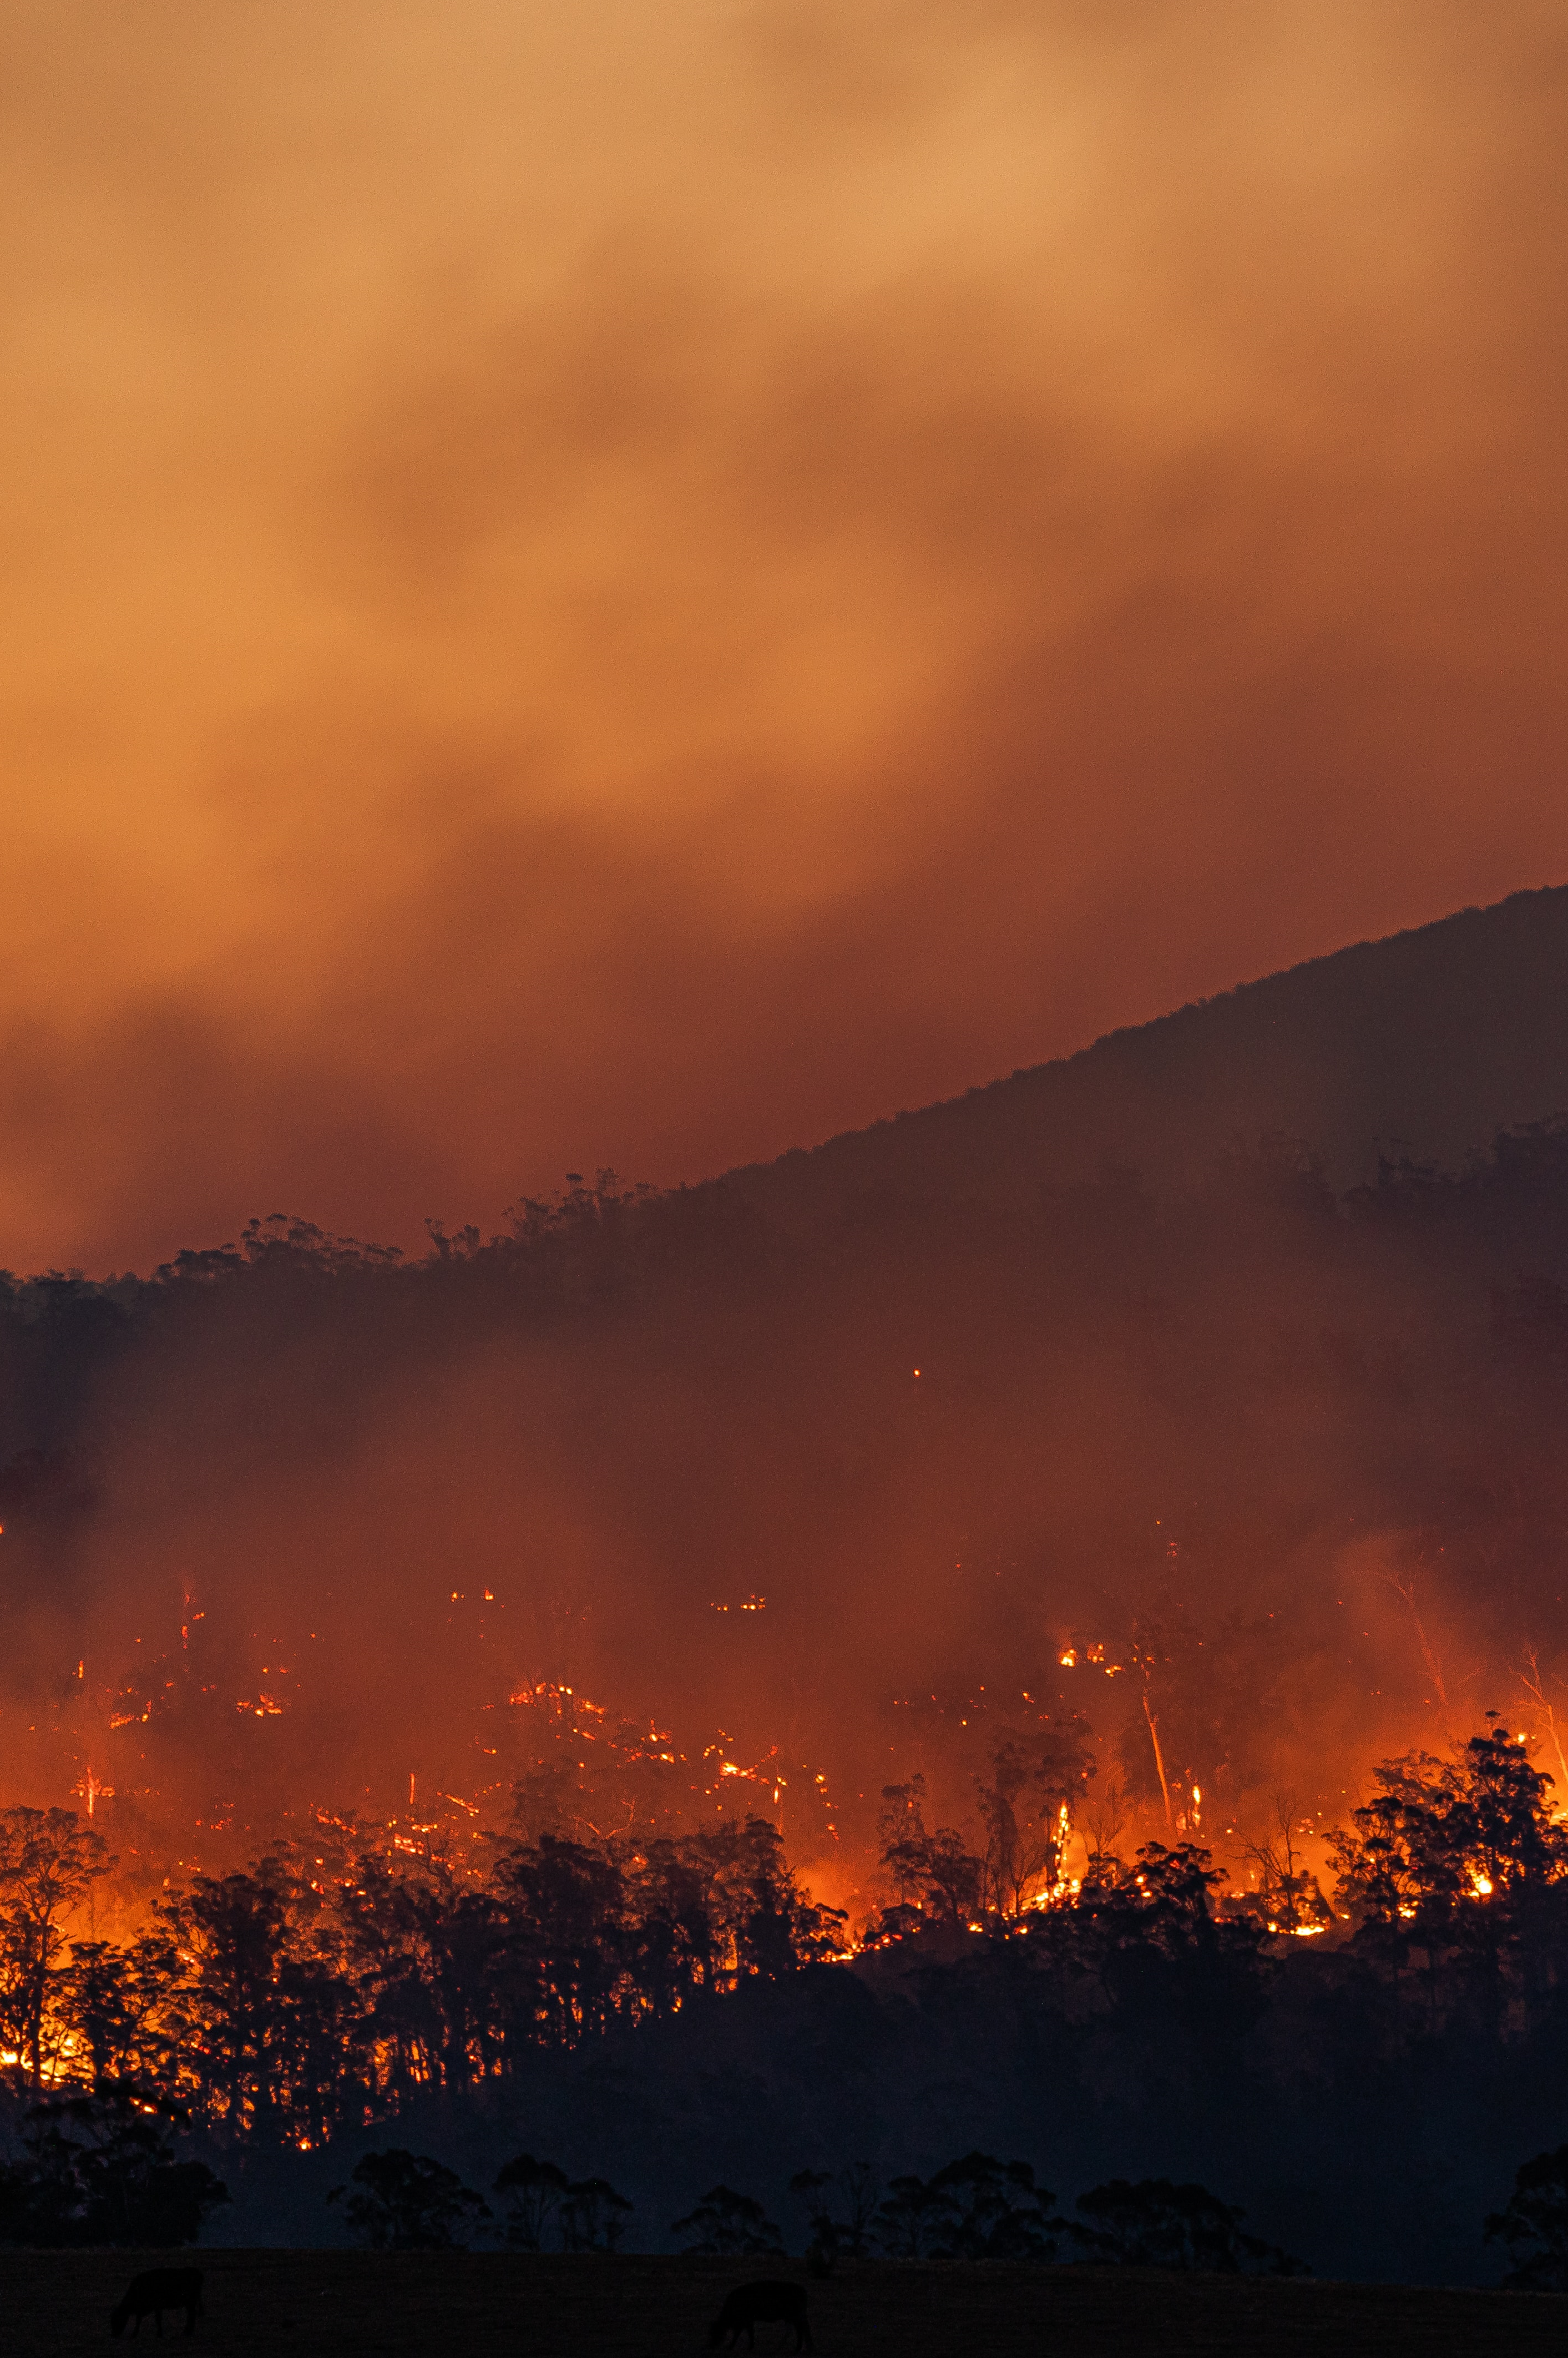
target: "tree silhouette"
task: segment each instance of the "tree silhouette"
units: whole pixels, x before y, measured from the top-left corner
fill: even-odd
[[[1306,1869],[1295,1846],[1295,1814],[1293,1802],[1282,1795],[1275,1801],[1275,1822],[1278,1842],[1269,1837],[1247,1845],[1247,1854],[1259,1870],[1259,1887],[1251,1904],[1267,1931],[1291,1934],[1322,1931],[1334,1919],[1315,1876]]]
[[[1334,1838],[1342,1897],[1365,1915],[1386,1921],[1416,1921],[1423,1932],[1482,1921],[1475,1913],[1478,1900],[1509,1898],[1530,1884],[1554,1881],[1568,1874],[1568,1830],[1553,1823],[1546,1794],[1553,1780],[1530,1764],[1525,1742],[1510,1736],[1489,1713],[1487,1732],[1469,1737],[1446,1763],[1421,1752],[1384,1764],[1376,1771],[1377,1795],[1353,1813],[1354,1832]]]
[[[687,2239],[682,2248],[689,2254],[712,2255],[778,2254],[784,2249],[779,2228],[766,2217],[761,2203],[721,2184],[708,2190],[688,2216],[672,2223],[672,2233]]]
[[[1080,1801],[1095,1771],[1091,1731],[1078,1714],[1056,1722],[1009,1735],[994,1748],[989,1776],[978,1779],[979,1810],[987,1833],[985,1902],[993,1913],[1019,1918],[1032,1898],[1060,1884],[1061,1856],[1075,1806]]]
[[[931,2250],[935,2256],[970,2259],[1045,2259],[1054,2255],[1061,2223],[1052,2216],[1054,2194],[1035,2185],[1033,2168],[1020,2159],[1007,2164],[977,2150],[939,2169],[927,2188],[942,2215]]]
[[[154,2097],[131,2082],[105,2082],[92,2093],[56,2099],[30,2107],[21,2134],[25,2160],[0,2172],[0,2241],[49,2245],[174,2245],[195,2241],[208,2212],[230,2200],[226,2188],[203,2162],[176,2159],[172,2133],[187,2122],[182,2108]]]
[[[57,1996],[65,1972],[66,1922],[95,1882],[111,1866],[104,1841],[69,1811],[13,1806],[0,1812],[0,2042],[21,2057],[34,2086],[41,2084],[50,2051],[49,2034],[58,2018]]]
[[[616,2251],[624,2233],[633,2205],[605,2180],[595,2178],[569,2185],[559,2212],[563,2247],[566,2251]]]
[[[181,1963],[174,1943],[162,1930],[142,1933],[124,1947],[104,1941],[70,1942],[69,1966],[57,1974],[54,1994],[60,2032],[75,2041],[75,2054],[85,2059],[92,2083],[117,2079],[157,2079],[164,2059],[163,2024],[170,2011],[169,1999],[181,1976]]]
[[[1568,1885],[1568,1828],[1554,1823],[1547,1796],[1553,1780],[1530,1764],[1527,1744],[1488,1714],[1487,1732],[1470,1737],[1445,1761],[1420,1752],[1379,1766],[1373,1799],[1353,1812],[1352,1830],[1336,1832],[1333,1845],[1339,1872],[1338,1898],[1357,1918],[1357,1944],[1395,1975],[1414,1963],[1423,1974],[1432,2020],[1442,2012],[1444,1981],[1497,2023],[1509,1996],[1530,1979],[1551,1979],[1541,1964],[1557,1937],[1557,1920]]]
[[[948,1827],[928,1832],[925,1821],[925,1779],[921,1773],[905,1782],[883,1788],[880,1826],[883,1845],[881,1857],[901,1900],[952,1929],[974,1920],[986,1902],[987,1864],[968,1848],[959,1833]]]
[[[811,2233],[806,2255],[815,2273],[827,2276],[840,2255],[861,2258],[869,2253],[881,2188],[869,2162],[851,2164],[837,2172],[806,2170],[796,2173],[789,2182],[790,2190],[805,2214]]]
[[[952,2201],[946,2190],[938,2190],[912,2172],[894,2177],[875,2215],[875,2239],[880,2249],[890,2257],[914,2260],[930,2256],[943,2239],[952,2214]]]
[[[273,1860],[265,1860],[254,1873],[194,1878],[189,1894],[169,1903],[164,1913],[179,1948],[192,1960],[186,1994],[191,2031],[204,2059],[209,2082],[230,2125],[240,2129],[276,2108],[284,2054],[276,2036],[282,2013],[280,1974],[292,1936],[287,1878]]]
[[[566,2174],[557,2166],[524,2152],[503,2166],[494,2180],[493,2191],[508,2196],[503,2230],[506,2242],[514,2248],[535,2252],[544,2248],[545,2233],[559,2212],[569,2188]]]
[[[1079,2197],[1076,2206],[1086,2221],[1069,2230],[1088,2257],[1104,2264],[1231,2273],[1301,2274],[1301,2265],[1280,2249],[1245,2233],[1239,2225],[1245,2212],[1226,2205],[1201,2185],[1158,2180],[1109,2181]]]
[[[355,2239],[373,2249],[401,2251],[448,2249],[462,2245],[467,2232],[492,2214],[482,2198],[463,2185],[457,2174],[430,2157],[395,2148],[365,2155],[351,2172],[351,2185],[331,2189],[327,2197],[328,2203],[342,2201],[345,2218]]]
[[[1487,2215],[1484,2226],[1485,2239],[1503,2243],[1513,2265],[1504,2281],[1507,2288],[1562,2293],[1568,2290],[1568,2145],[1536,2156],[1518,2169],[1513,2194],[1502,2211]]]

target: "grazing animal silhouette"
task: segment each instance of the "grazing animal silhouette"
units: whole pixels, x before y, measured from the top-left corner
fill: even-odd
[[[745,2331],[749,2349],[755,2350],[755,2324],[761,2322],[780,2321],[794,2328],[796,2352],[813,2348],[807,2316],[806,2295],[804,2286],[783,2280],[760,2280],[733,2288],[726,2295],[719,2313],[709,2330],[709,2348],[717,2349],[728,2335],[728,2347],[737,2347],[741,2332]]]
[[[202,2313],[202,2270],[165,2268],[144,2272],[134,2277],[124,2296],[109,2315],[112,2336],[120,2337],[128,2320],[135,2320],[134,2333],[138,2336],[142,2320],[148,2313],[153,2314],[161,2338],[163,2310],[186,2310],[186,2334],[193,2333],[198,2314]]]

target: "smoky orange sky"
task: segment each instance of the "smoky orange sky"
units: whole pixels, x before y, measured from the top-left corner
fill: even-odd
[[[656,1183],[705,1174],[945,1094],[1298,957],[1568,873],[1563,550],[1568,14],[1558,0],[15,0],[0,33],[5,630],[0,644],[7,895],[0,962],[0,1261],[137,1267],[278,1207],[403,1242],[604,1164]]]

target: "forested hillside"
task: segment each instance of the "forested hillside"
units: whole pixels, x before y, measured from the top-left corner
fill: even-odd
[[[1548,1118],[1568,1107],[1568,886],[1529,892],[1389,938],[1353,946],[1100,1040],[1076,1055],[1013,1074],[949,1102],[922,1109],[732,1176],[747,1197],[805,1230],[864,1196],[960,1197],[996,1203],[1025,1201],[1040,1182],[1092,1182],[1107,1164],[1137,1166],[1149,1177],[1192,1183],[1227,1146],[1271,1132],[1311,1140],[1341,1190],[1373,1179],[1379,1156],[1400,1153],[1457,1168],[1501,1130]]]

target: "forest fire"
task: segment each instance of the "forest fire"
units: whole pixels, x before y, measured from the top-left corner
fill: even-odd
[[[1320,1942],[1336,1920],[1319,1891],[1331,1866],[1332,1797],[1293,1806],[1282,1840],[1257,1829],[1278,1808],[1271,1795],[1226,1788],[1236,1731],[1211,1721],[1205,1654],[1224,1670],[1224,1649],[1141,1625],[1126,1642],[1077,1639],[1054,1650],[1057,1689],[1038,1671],[1031,1686],[892,1701],[846,1765],[860,1791],[836,1802],[834,1771],[773,1741],[744,1754],[723,1731],[701,1743],[677,1738],[671,1714],[624,1714],[566,1680],[535,1675],[485,1693],[496,1668],[485,1645],[456,1630],[444,1657],[441,1759],[406,1776],[406,1800],[390,1810],[385,1769],[327,1792],[312,1789],[311,1736],[334,1658],[313,1630],[305,1671],[283,1670],[288,1686],[253,1685],[226,1705],[233,1723],[278,1730],[281,1752],[235,1745],[222,1733],[221,1615],[186,1617],[166,1650],[141,1637],[137,1684],[89,1682],[84,1660],[29,1724],[27,1753],[47,1801],[51,1784],[112,1846],[119,1866],[96,1903],[135,1921],[172,1877],[225,1871],[281,1845],[288,1851],[311,1823],[361,1824],[399,1857],[463,1862],[518,1833],[594,1842],[676,1835],[721,1820],[736,1807],[766,1814],[784,1833],[808,1885],[849,1905],[867,1943],[881,1943],[889,1909],[941,1915],[947,1888],[957,1920],[973,1927],[1075,1905],[1098,1860],[1152,1838],[1207,1844],[1246,1905],[1254,1891],[1271,1936]],[[1074,1707],[1086,1671],[1109,1683],[1131,1666],[1133,1711],[1105,1715]],[[1202,1730],[1220,1793],[1164,1754]],[[946,1884],[913,1866],[921,1844],[946,1851]],[[1493,1896],[1493,1876],[1477,1864],[1465,1887],[1474,1900]],[[965,1909],[960,1887],[989,1894],[987,1910]],[[275,1641],[261,1671],[296,1659]],[[925,1831],[932,1801],[948,1823]],[[1276,1890],[1292,1900],[1283,1911],[1266,1903]]]
[[[241,2240],[417,2242],[385,2189],[422,2185],[444,2236],[610,2255],[627,2234],[765,2269],[810,2234],[812,2298],[849,2317],[880,2261],[1291,2273],[1303,2257],[1376,2281],[1390,2243],[1568,2295],[1568,908],[1563,642],[1562,220],[1568,211],[1568,27],[1555,0],[1270,9],[739,0],[735,5],[96,9],[66,28],[33,0],[5,36],[7,163],[6,931],[0,998],[0,2248],[165,2250],[233,2221]]]
[[[1110,1847],[1198,1840],[1248,1884],[1282,1793],[1320,1880],[1327,1838],[1379,1756],[1443,1748],[1463,1731],[1450,1697],[1490,1690],[1554,1746],[1550,1433],[1530,1405],[1550,1301],[1508,1314],[1487,1379],[1514,1386],[1507,1418],[1456,1410],[1467,1374],[1432,1343],[1434,1484],[1476,1433],[1497,1459],[1471,1468],[1469,1523],[1426,1515],[1406,1450],[1398,1500],[1378,1487],[1409,1409],[1374,1334],[1352,1349],[1344,1334],[1428,1317],[1434,1287],[1475,1286],[1494,1228],[1510,1253],[1558,1180],[1546,1141],[1474,1172],[1417,1264],[1385,1248],[1403,1182],[1338,1205],[1293,1151],[1245,1156],[1186,1198],[1088,1190],[1061,1249],[1025,1215],[997,1215],[946,1309],[925,1300],[919,1398],[909,1396],[903,1263],[875,1263],[849,1318],[838,1264],[776,1238],[736,1276],[732,1208],[582,1189],[468,1254],[410,1268],[290,1224],[259,1224],[242,1250],[101,1302],[92,1288],[16,1294],[16,1350],[91,1313],[144,1357],[135,1412],[92,1444],[91,1479],[41,1455],[7,1473],[5,1550],[28,1639],[0,1703],[0,1764],[16,1793],[79,1805],[149,1889],[170,1861],[232,1862],[310,1811],[503,1833],[515,1823],[579,1835],[695,1827],[743,1803],[773,1813],[804,1875],[867,1921],[892,1901],[878,1825],[886,1790],[925,1778],[927,1813],[979,1857],[1002,1796],[1042,1855],[1022,1880],[1032,1900]],[[1286,1385],[1245,1323],[1261,1287],[1280,1331],[1335,1319],[1336,1342]],[[1117,1308],[1128,1221],[1148,1202],[1141,1248],[1163,1289],[1160,1323]],[[715,1388],[708,1372],[741,1284],[746,1322],[787,1338]],[[1519,1566],[1510,1605],[1491,1609],[1478,1567],[1502,1546],[1491,1498],[1530,1502],[1505,1538]],[[691,1315],[665,1382],[676,1421],[607,1370],[655,1359]],[[979,1484],[993,1433],[1020,1419],[1048,1441],[1045,1475],[1014,1454]],[[1069,1737],[1086,1749],[1070,1798],[1033,1763]],[[1058,1303],[1044,1328],[1023,1318],[1020,1270]],[[807,1477],[783,1481],[774,1435],[795,1432]],[[1243,1401],[1260,1435],[1239,1460],[1226,1438]],[[1104,1438],[1132,1419],[1142,1438],[1138,1469]],[[704,1471],[710,1444],[748,1472],[716,1487]],[[359,1370],[345,1390],[300,1374],[319,1360]],[[58,1617],[64,1564],[88,1605]],[[1328,1427],[1299,1459],[1306,1410]],[[257,1428],[258,1383],[276,1423]]]
[[[1436,1340],[1431,1514],[1418,1515],[1406,1371],[1336,1338],[1302,1392],[1302,1356],[1232,1320],[1222,1354],[1206,1327],[1227,1301],[1211,1239],[1243,1232],[1206,1205],[1166,1282],[1166,1309],[1103,1347],[1108,1285],[1019,1340],[1017,1267],[1035,1231],[1001,1223],[993,1285],[970,1254],[946,1334],[913,1389],[892,1309],[844,1304],[836,1263],[812,1302],[797,1264],[763,1262],[738,1334],[702,1298],[704,1241],[651,1341],[646,1306],[679,1254],[650,1226],[648,1271],[622,1300],[599,1260],[611,1211],[468,1263],[462,1282],[507,1340],[453,1379],[434,1280],[297,1242],[211,1286],[175,1276],[140,1298],[135,1448],[113,1426],[86,1476],[9,1470],[5,1567],[22,1643],[0,1673],[0,2044],[18,2101],[89,2104],[103,2138],[130,2136],[132,2091],[150,2090],[224,2145],[268,2138],[308,2155],[420,2104],[533,2087],[534,2060],[697,2026],[710,2004],[829,1966],[873,1993],[946,1974],[1014,1974],[981,2009],[989,2039],[1022,1989],[1059,2025],[1056,2070],[1143,2085],[1115,2040],[1180,2055],[1182,2024],[1263,2020],[1287,2053],[1303,1972],[1368,1991],[1367,2019],[1535,2024],[1555,1970],[1539,1946],[1568,1884],[1552,1606],[1562,1501],[1536,1327],[1504,1325],[1486,1381],[1513,1386],[1459,1518],[1453,1465],[1483,1413]],[[1302,1286],[1314,1319],[1370,1300],[1362,1228],[1310,1196]],[[351,1399],[299,1376],[363,1326],[368,1366],[388,1319],[400,1334],[393,1387]],[[581,1298],[635,1364],[695,1317],[676,1373],[607,1394],[601,1332],[575,1340]],[[758,1301],[803,1331],[796,1357],[752,1349]],[[1368,1431],[1383,1415],[1403,1490],[1386,1496]],[[275,1365],[276,1431],[255,1436],[256,1368]],[[19,1350],[76,1300],[51,1296],[11,1330]],[[1135,1405],[1150,1467],[1133,1477],[1116,1443]],[[1478,1736],[1453,1698],[1490,1693],[1507,1712]],[[1267,1430],[1244,1457],[1231,1445],[1238,1390]],[[535,1332],[537,1271],[575,1271]],[[1481,1576],[1505,1546],[1519,1573],[1500,1602]],[[1116,1192],[1108,1260],[1120,1279],[1126,1201]],[[999,1460],[988,1436],[1022,1420],[1027,1442]],[[265,1348],[244,1337],[235,1303],[268,1322]],[[1257,2057],[1204,2080],[1253,2085]],[[245,2012],[231,1967],[255,1961]],[[715,1478],[719,1441],[746,1478]]]
[[[1065,1871],[1074,1805],[1057,1799],[1039,1851],[1031,1850],[1016,1755],[982,1796],[991,1843],[968,1855],[952,1830],[928,1826],[920,1776],[885,1795],[882,1861],[898,1898],[858,1940],[846,1943],[841,1920],[812,1903],[788,1867],[777,1829],[757,1814],[686,1834],[510,1837],[461,1847],[438,1825],[375,1828],[317,1812],[243,1871],[171,1877],[114,1942],[80,1921],[113,1871],[106,1844],[69,1812],[0,1812],[0,1929],[30,1925],[36,1971],[5,1984],[0,2062],[38,2090],[151,2084],[237,2136],[282,2118],[302,2151],[435,2085],[458,2090],[514,2071],[531,2046],[579,2043],[612,2024],[677,2013],[694,1997],[820,1961],[854,1962],[943,1931],[980,1944],[1026,1940],[1044,1972],[1107,1972],[1127,1946],[1261,1961],[1266,1942],[1320,1940],[1330,1926],[1315,1878],[1285,1852],[1259,1852],[1273,1880],[1251,1898],[1218,1898],[1225,1877],[1195,1844],[1144,1843],[1130,1864],[1099,1844],[1077,1875]],[[1338,1902],[1372,1956],[1388,1938],[1464,1955],[1465,1901],[1511,1904],[1482,1855],[1500,1857],[1509,1893],[1568,1889],[1568,1844],[1525,1741],[1494,1726],[1443,1761],[1385,1763],[1375,1793],[1335,1835]],[[236,2050],[231,1958],[238,1942],[254,1952],[267,1996]],[[1052,1775],[1081,1792],[1090,1764],[1081,1735],[1051,1739]]]

